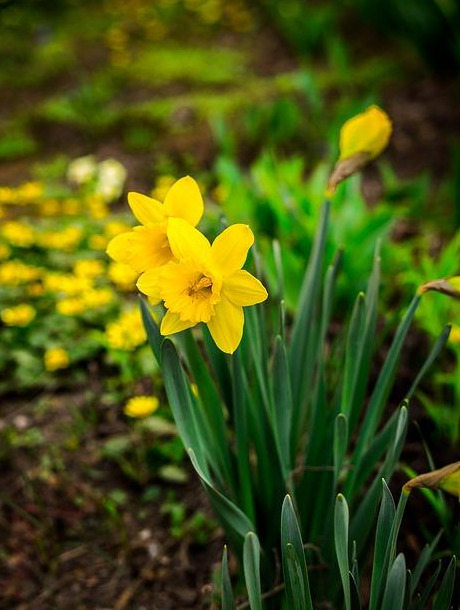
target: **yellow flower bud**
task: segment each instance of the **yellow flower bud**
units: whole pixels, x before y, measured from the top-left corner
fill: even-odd
[[[159,407],[159,403],[158,398],[154,397],[142,396],[138,396],[128,400],[124,408],[124,413],[128,416],[134,418],[144,418],[150,415],[156,411]]]
[[[409,494],[413,489],[418,488],[441,489],[456,496],[460,499],[460,461],[448,465],[440,469],[435,470],[431,472],[422,474],[408,481],[403,488],[404,493]]]
[[[338,162],[335,166],[328,185],[328,194],[332,194],[340,182],[358,171],[371,160],[381,154],[388,144],[392,131],[392,124],[387,114],[375,105],[370,107],[364,112],[346,121],[340,132],[340,153]]]

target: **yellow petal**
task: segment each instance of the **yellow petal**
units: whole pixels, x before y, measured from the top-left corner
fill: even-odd
[[[241,306],[248,306],[263,302],[267,299],[268,294],[265,288],[259,280],[245,270],[238,270],[225,279],[223,285],[223,290],[225,295],[234,305]]]
[[[208,323],[209,330],[216,344],[221,351],[231,354],[236,350],[241,340],[243,333],[244,319],[244,315],[242,307],[234,305],[223,295],[221,300],[215,307],[215,314]]]
[[[229,275],[243,266],[246,260],[248,251],[254,242],[254,236],[249,226],[242,224],[235,224],[224,230],[221,234],[217,236],[212,245],[212,252],[214,261],[221,272],[225,276]]]
[[[201,261],[210,261],[211,257],[211,247],[209,242],[204,235],[185,220],[178,218],[168,218],[167,234],[170,247],[173,254],[178,260],[191,259]]]
[[[169,245],[164,227],[160,226],[151,226],[149,227],[135,227],[134,230],[118,235],[111,240],[107,248],[108,255],[114,260],[128,265],[137,272],[140,273],[150,268],[160,267],[170,261],[173,257]]]
[[[160,329],[160,333],[164,336],[176,333],[181,331],[192,327],[196,325],[196,322],[184,321],[180,320],[179,314],[167,311],[164,317],[163,317]]]
[[[195,180],[189,176],[187,176],[175,182],[168,191],[165,198],[163,208],[164,213],[169,217],[182,218],[194,226],[198,224],[204,212],[204,206],[203,199],[198,186]]]
[[[131,192],[128,195],[128,202],[131,209],[138,221],[144,225],[151,224],[151,223],[156,224],[165,221],[165,215],[162,204],[154,199],[139,193]]]
[[[372,106],[364,112],[355,116],[345,122],[340,133],[340,160],[347,159],[359,153],[368,153],[372,159],[378,155],[387,147],[392,131],[392,124],[387,114],[377,106]]]
[[[162,268],[160,267],[155,269],[151,269],[143,273],[139,278],[136,285],[140,291],[148,296],[155,301],[161,301],[160,290],[160,285],[159,273]]]

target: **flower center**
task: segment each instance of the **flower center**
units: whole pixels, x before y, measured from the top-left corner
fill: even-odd
[[[188,295],[193,298],[201,299],[208,298],[212,295],[212,286],[213,284],[211,278],[203,275],[200,278],[189,284],[189,286],[186,291]]]

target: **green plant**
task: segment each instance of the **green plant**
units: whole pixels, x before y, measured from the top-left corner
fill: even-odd
[[[404,341],[422,296],[416,293],[398,327],[371,395],[367,398],[371,356],[375,348],[380,258],[377,250],[366,294],[360,293],[355,302],[346,339],[339,336],[329,345],[327,335],[334,304],[333,296],[341,259],[338,255],[323,274],[330,203],[326,201],[311,253],[291,331],[286,327],[286,316],[282,300],[274,303],[272,308],[261,306],[247,310],[246,330],[241,346],[230,360],[217,350],[206,331],[202,337],[209,368],[203,360],[200,346],[188,330],[179,339],[182,361],[173,342],[161,337],[146,303],[142,300],[142,310],[149,341],[163,372],[166,391],[179,433],[230,542],[241,559],[248,553],[246,535],[255,531],[262,550],[262,586],[269,588],[273,585],[276,562],[271,550],[278,548],[281,532],[275,524],[284,494],[290,492],[298,511],[302,536],[321,553],[308,552],[309,562],[332,564],[334,552],[333,526],[335,494],[343,489],[353,512],[349,534],[356,543],[356,558],[365,557],[379,501],[381,478],[389,479],[396,465],[404,439],[407,422],[406,405],[396,410],[380,430],[384,411],[392,389]],[[336,569],[313,572],[310,585],[314,599],[339,599]],[[403,396],[409,398],[447,339],[449,329],[445,329]],[[192,380],[198,386],[198,397],[191,390]],[[279,278],[282,278],[282,261],[278,259]],[[251,537],[251,548],[258,546]]]
[[[403,552],[396,555],[398,537],[407,498],[403,493],[396,508],[391,492],[383,479],[383,488],[375,534],[375,543],[372,560],[372,574],[370,591],[363,594],[360,587],[360,571],[356,551],[356,541],[349,541],[349,508],[343,495],[338,495],[335,502],[334,523],[335,559],[339,570],[345,610],[359,610],[367,604],[368,610],[402,610],[432,608],[440,610],[450,608],[454,586],[456,566],[456,557],[452,557],[441,579],[441,561],[428,580],[422,585],[425,571],[431,560],[439,537],[423,550],[413,571],[406,571],[406,559]],[[281,515],[281,556],[284,580],[274,588],[263,593],[259,567],[261,559],[260,545],[256,535],[251,531],[246,535],[243,553],[243,563],[250,610],[260,610],[265,607],[264,600],[277,599],[277,608],[293,610],[313,610],[309,579],[308,553],[302,539],[299,524],[291,496],[287,495],[283,503]],[[221,588],[222,610],[236,610],[228,566],[227,550],[223,550]],[[433,588],[440,581],[437,592],[433,595]],[[243,604],[237,607],[247,607]]]

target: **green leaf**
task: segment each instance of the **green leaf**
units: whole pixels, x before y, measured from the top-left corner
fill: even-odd
[[[435,571],[430,578],[423,592],[421,597],[420,608],[425,608],[429,597],[434,586],[438,579],[439,575],[441,571],[441,561],[439,561],[437,567]]]
[[[384,564],[395,514],[395,504],[391,492],[383,479],[382,482],[383,487],[381,504],[377,523],[376,534],[374,549],[374,558],[372,570],[371,588],[370,595],[369,610],[377,610],[378,606],[378,602],[381,597],[381,591],[382,583],[386,581],[386,573],[383,572]]]
[[[394,562],[389,573],[385,588],[381,609],[382,610],[403,610],[405,596],[406,580],[406,565],[404,556],[401,552]]]
[[[144,298],[140,298],[140,303],[141,313],[149,344],[153,352],[158,365],[161,366],[161,347],[163,340],[158,327],[155,323],[148,305]]]
[[[275,340],[274,352],[272,369],[273,381],[273,392],[274,398],[273,403],[272,424],[274,429],[281,461],[286,479],[291,469],[291,448],[290,443],[292,411],[292,399],[287,355],[284,342],[279,335]]]
[[[239,538],[244,539],[249,531],[254,529],[253,525],[244,513],[232,502],[219,491],[215,487],[207,475],[201,468],[192,449],[189,449],[188,452],[193,466],[199,475],[216,513],[219,518],[224,525],[225,529],[234,533]]]
[[[360,293],[356,299],[352,314],[348,333],[345,357],[345,361],[343,387],[341,405],[341,411],[349,418],[353,416],[353,423],[356,418],[355,409],[355,398],[356,388],[359,378],[361,359],[361,355],[365,338],[364,328],[366,321],[366,307],[364,294]]]
[[[350,580],[351,590],[351,610],[361,610],[362,607],[360,595],[357,583],[355,577],[351,571],[349,575]]]
[[[333,447],[334,469],[334,485],[337,484],[342,466],[348,443],[348,424],[347,417],[341,413],[335,418]]]
[[[222,610],[236,610],[232,588],[228,565],[227,548],[228,547],[224,546],[222,561],[222,572],[221,576],[222,580],[221,587],[221,592]]]
[[[365,418],[359,434],[355,455],[359,458],[363,453],[369,441],[374,434],[377,428],[394,380],[397,366],[403,345],[413,318],[420,302],[420,296],[416,294],[398,327],[384,363],[376,383],[375,388],[370,399]]]
[[[433,606],[433,610],[447,610],[450,608],[453,592],[455,580],[456,562],[456,557],[453,556],[445,573]]]
[[[444,328],[443,332],[434,345],[428,357],[425,361],[406,395],[406,399],[410,399],[417,388],[421,380],[424,376],[427,371],[431,366],[439,354],[446,344],[450,334],[451,328],[452,326],[448,325]]]
[[[167,338],[163,343],[161,360],[166,392],[171,409],[181,438],[186,448],[192,449],[201,468],[207,470],[203,439],[200,432],[201,428],[198,418],[199,414],[192,401],[189,388],[174,344]]]
[[[433,553],[439,541],[443,531],[440,531],[431,543],[426,545],[423,550],[420,556],[412,575],[411,586],[411,594],[414,594],[419,582],[423,572],[430,561]]]
[[[311,343],[311,334],[313,326],[314,311],[319,293],[322,272],[330,205],[330,201],[325,201],[322,210],[321,219],[315,237],[307,269],[304,278],[297,309],[297,315],[291,337],[290,356],[293,403],[297,411],[294,415],[293,428],[301,436],[303,430],[298,427],[305,418],[304,413],[306,403],[305,398],[308,393],[307,389],[312,385],[309,372],[313,370],[307,354]],[[316,356],[316,350],[312,353]]]
[[[292,501],[290,496],[286,495],[283,504],[281,516],[281,545],[283,553],[283,569],[285,577],[287,597],[291,607],[294,608],[296,604],[301,603],[298,607],[307,610],[313,610],[306,561],[300,529]],[[287,553],[287,546],[292,546],[292,552]]]
[[[336,500],[334,518],[334,534],[336,555],[339,567],[343,590],[346,610],[351,610],[351,598],[349,574],[348,541],[349,512],[347,502],[342,494],[338,494]]]
[[[262,597],[260,577],[260,545],[257,536],[252,532],[248,532],[245,538],[243,552],[243,563],[246,586],[248,592],[249,602],[251,610],[262,610]]]

